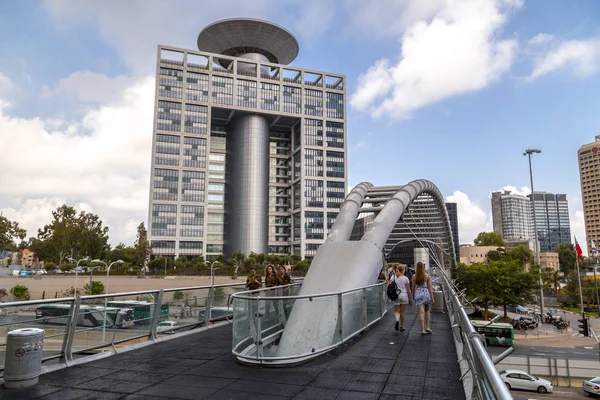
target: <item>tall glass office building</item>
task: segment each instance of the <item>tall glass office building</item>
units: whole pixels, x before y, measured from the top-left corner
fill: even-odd
[[[239,250],[245,253],[297,254],[303,257],[312,257],[332,226],[347,190],[345,87],[345,76],[288,66],[300,51],[296,39],[285,29],[269,22],[252,19],[230,19],[213,23],[202,30],[197,39],[199,51],[163,46],[158,47],[155,108],[149,214],[150,238],[153,256],[205,256],[210,259],[222,253],[229,254]]]
[[[559,244],[571,244],[571,235],[568,206],[568,202],[565,194],[555,194],[544,192],[536,192],[534,194],[534,200],[531,204],[531,210],[535,213],[537,226],[538,238],[540,245],[540,251],[545,252],[553,252]],[[528,197],[531,202],[531,194]]]
[[[493,227],[494,232],[501,234],[503,238],[509,240],[513,239],[526,240],[533,238],[533,225],[531,212],[530,199],[523,195],[513,194],[509,191],[504,191],[500,192],[493,192],[491,203],[492,207]]]

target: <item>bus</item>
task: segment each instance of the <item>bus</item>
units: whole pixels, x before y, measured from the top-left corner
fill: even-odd
[[[478,333],[485,336],[486,345],[493,345],[512,346],[514,341],[514,330],[512,325],[507,323],[490,323],[486,321],[471,321],[474,328]]]
[[[62,325],[68,325],[71,308],[71,304],[50,304],[37,307],[36,310],[36,319],[41,319],[43,323]],[[100,327],[104,325],[104,313],[93,307],[82,305],[78,314],[76,324],[77,326],[94,327]],[[114,322],[107,312],[106,326],[112,326]]]
[[[126,308],[133,310],[134,322],[141,325],[149,324],[153,314],[155,306],[155,304],[147,301],[127,300],[122,300],[118,301],[110,301],[107,303],[109,307]],[[159,317],[159,322],[165,321],[169,319],[169,304],[162,304]]]

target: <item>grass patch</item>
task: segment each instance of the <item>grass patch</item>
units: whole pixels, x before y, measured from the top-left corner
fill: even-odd
[[[594,317],[598,317],[598,314],[597,309],[586,308],[584,309],[586,316]],[[560,307],[559,310],[560,311],[564,310],[573,312],[577,314],[581,314],[581,308],[577,307]]]

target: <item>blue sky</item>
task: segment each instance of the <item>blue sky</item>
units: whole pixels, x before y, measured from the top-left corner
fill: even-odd
[[[300,41],[300,53],[293,65],[346,74],[347,78],[349,185],[368,180],[375,184],[398,184],[422,177],[434,181],[448,198],[458,201],[461,243],[469,243],[478,232],[491,229],[490,192],[510,185],[526,193],[529,186],[527,162],[521,153],[530,146],[544,150],[534,159],[535,189],[569,195],[572,229],[584,241],[583,221],[576,151],[582,144],[591,142],[600,131],[597,95],[600,91],[600,4],[593,0],[572,2],[504,0],[377,0],[322,2],[315,0],[253,1],[233,0],[219,4],[207,1],[98,1],[78,2],[59,0],[21,2],[9,0],[0,3],[0,141],[13,151],[5,151],[0,183],[0,211],[22,223],[32,236],[50,217],[50,211],[64,202],[98,213],[111,228],[111,241],[132,243],[138,221],[146,221],[150,158],[151,125],[156,47],[159,43],[194,49],[197,35],[204,25],[218,19],[242,16],[265,18],[288,28]]]

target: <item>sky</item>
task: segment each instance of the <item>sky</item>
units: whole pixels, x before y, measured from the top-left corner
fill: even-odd
[[[30,237],[51,220],[51,211],[65,203],[99,215],[110,230],[110,243],[133,244],[138,223],[147,221],[156,58],[157,44],[195,49],[197,35],[204,26],[222,18],[249,17],[266,19],[288,28],[300,42],[300,53],[292,65],[347,75],[348,186],[368,181],[376,185],[401,184],[417,179],[433,180],[448,200],[458,202],[460,243],[471,243],[479,232],[492,230],[490,193],[506,187],[525,194],[530,192],[528,164],[522,152],[529,147],[543,150],[533,160],[535,190],[568,194],[572,231],[585,250],[585,237],[576,150],[600,133],[600,114],[598,110],[600,87],[600,2],[588,0],[574,2],[507,0],[229,0],[224,2],[184,0],[27,1],[5,0],[0,3],[0,197],[0,210],[6,218],[18,221]]]

